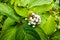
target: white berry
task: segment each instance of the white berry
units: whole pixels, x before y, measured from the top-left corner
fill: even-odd
[[[34,28],[36,26],[33,25],[32,27]]]
[[[28,25],[31,25],[29,22]]]
[[[28,21],[28,25],[32,25],[32,27],[36,27],[35,26],[40,24],[41,22],[41,18],[38,14],[34,13],[33,13],[27,18],[24,19]]]
[[[24,19],[27,20],[27,18]]]

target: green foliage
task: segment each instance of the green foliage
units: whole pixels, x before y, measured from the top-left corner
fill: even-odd
[[[17,21],[19,21],[19,17],[15,16],[14,11],[12,8],[5,4],[1,3],[0,4],[0,12],[5,12],[3,13],[2,14],[10,17]]]
[[[60,40],[60,30],[57,31],[52,35],[51,40]]]
[[[12,28],[14,27],[12,27],[6,30],[6,31],[1,34],[3,34],[1,40],[14,40],[15,38],[16,31],[16,27]]]
[[[18,27],[17,26],[17,31],[16,40],[40,40],[40,38],[37,32],[31,28],[30,28],[26,25]]]
[[[36,28],[35,29],[41,38],[41,40],[48,40],[48,36],[45,34],[41,28],[39,28],[39,26]]]
[[[26,25],[25,27],[25,24],[23,28],[23,26],[18,27],[20,26],[13,27],[12,25],[12,27],[8,27],[10,28],[4,31],[3,32],[1,40],[33,40],[31,39],[36,40],[40,40],[40,38],[37,32],[34,30],[30,28]],[[5,33],[5,31],[6,31],[6,32]]]
[[[8,17],[5,21],[2,28],[4,28],[1,30],[5,30],[9,28],[8,27],[14,24],[15,22],[16,21]]]
[[[53,33],[55,31],[56,27],[55,18],[51,16],[47,19],[47,20],[43,26],[43,28],[42,28],[47,35],[49,35]]]
[[[59,14],[60,9],[59,11],[60,7],[59,6],[58,7],[59,3],[54,1],[55,0],[0,0],[0,40],[60,40],[60,28],[57,27],[60,27],[60,12]],[[30,20],[28,18],[33,17],[33,18],[35,17],[31,16],[32,13],[35,13],[40,16],[41,20],[40,24],[38,26],[36,23],[35,27],[32,27],[33,23],[32,25],[30,25],[28,23]],[[27,19],[26,21],[25,18],[27,18]]]
[[[27,17],[28,15],[31,14],[32,12],[37,12],[37,13],[39,12],[42,13],[42,12],[48,11],[50,9],[53,7],[54,3],[51,2],[54,2],[52,0],[49,1],[49,0],[46,1],[43,0],[43,3],[41,3],[42,2],[42,0],[41,1],[40,0],[33,0],[31,1],[31,0],[27,1],[22,0],[20,1],[20,0],[17,0],[17,1],[16,0],[14,4],[15,5],[14,8],[18,15],[23,16],[23,17]],[[12,2],[11,3],[12,4]],[[18,6],[17,5],[18,4]],[[20,6],[19,5],[20,4]],[[14,2],[14,1],[13,2]],[[52,3],[52,4],[51,3]],[[18,6],[19,6],[19,7]],[[45,6],[45,7],[44,6]],[[24,11],[24,12],[23,12]]]

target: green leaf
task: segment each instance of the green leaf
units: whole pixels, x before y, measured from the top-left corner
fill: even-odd
[[[20,8],[16,6],[14,6],[14,8],[18,15],[25,17],[29,16],[28,15],[28,10],[25,8]]]
[[[21,1],[21,5],[24,7],[26,7],[30,0],[19,0]]]
[[[54,1],[52,0],[45,0],[47,1],[43,0],[12,0],[10,1],[12,5],[15,1],[16,5],[26,7],[26,6],[30,7],[43,5],[46,4],[50,4]]]
[[[0,17],[0,23],[2,20],[3,16],[1,14]]]
[[[5,30],[9,28],[9,26],[13,25],[15,22],[16,21],[8,17],[4,22],[2,29],[3,30]]]
[[[14,10],[9,6],[6,4],[0,3],[0,12],[5,12],[3,13],[2,14],[12,18],[13,19],[17,21],[20,21],[18,15],[17,17],[14,13]]]
[[[14,4],[19,6],[23,5],[21,3],[21,0],[10,0],[11,5]]]
[[[41,27],[43,30],[47,35],[51,35],[55,30],[56,28],[55,17],[52,17],[50,14],[50,16],[47,20]]]
[[[43,0],[31,0],[33,1],[29,0],[30,2],[28,4],[29,8],[30,7],[38,6],[46,4],[51,4],[53,0],[45,0],[47,1]]]
[[[0,27],[1,29],[2,25],[0,22]]]
[[[38,14],[41,16],[41,20],[40,27],[43,28],[42,26],[46,23],[46,21],[50,15],[50,13],[49,12],[46,12]]]
[[[56,9],[60,9],[59,4],[59,2],[55,2],[54,8]]]
[[[47,11],[48,11],[53,7],[54,3],[50,4],[46,4],[38,6],[35,6],[30,8],[20,7],[22,6],[19,7],[15,5],[14,8],[17,14],[21,16],[26,17],[33,12],[35,12],[39,14],[44,12]]]
[[[39,15],[43,12],[50,10],[53,6],[55,4],[49,4],[47,5],[43,5],[30,8],[29,10],[26,8],[14,6],[14,8],[18,15],[25,17],[26,17],[33,12],[37,12]],[[45,6],[47,7],[44,7]]]
[[[41,38],[41,40],[48,40],[47,36],[42,29],[38,26],[38,27],[35,28],[35,30],[39,35]]]
[[[59,24],[60,26],[60,16],[58,16]]]
[[[10,2],[12,5],[15,1],[14,0],[10,0]]]
[[[3,32],[0,40],[15,40],[16,28],[17,27],[12,28],[14,27],[10,27],[10,28],[6,30]]]
[[[1,3],[2,0],[0,0]]]
[[[59,30],[55,32],[54,33],[51,38],[51,40],[60,40],[60,30]]]
[[[34,12],[38,12],[39,13],[37,14],[42,13],[46,11],[48,11],[53,7],[54,3],[50,4],[46,4],[38,6],[35,6],[29,9]]]
[[[23,26],[17,27],[16,39],[17,40],[40,40],[40,38],[37,32],[31,28],[28,27],[30,26],[25,26],[25,24],[23,28]]]
[[[13,4],[15,3],[15,5],[20,6],[26,7],[27,5],[31,0],[10,0],[10,3]]]

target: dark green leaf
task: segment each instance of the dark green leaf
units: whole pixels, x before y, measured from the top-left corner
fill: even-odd
[[[59,24],[60,26],[60,16],[58,16]]]
[[[39,26],[35,28],[36,32],[38,33],[41,38],[41,40],[48,40],[47,36],[41,28],[39,28]]]
[[[57,31],[52,35],[51,40],[60,40],[60,30]]]
[[[23,29],[23,26],[18,27],[17,30],[18,30],[16,36],[16,40],[40,40],[40,38],[37,32],[31,28],[28,27],[30,26],[25,26],[25,24]]]
[[[2,20],[3,16],[1,14],[0,17],[0,23]]]

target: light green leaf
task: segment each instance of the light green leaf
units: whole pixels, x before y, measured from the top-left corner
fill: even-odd
[[[25,17],[29,16],[28,15],[28,10],[25,8],[20,7],[22,8],[20,8],[16,6],[14,6],[14,8],[18,15]]]
[[[29,7],[38,6],[46,4],[50,4],[54,1],[52,0],[45,0],[47,1],[43,0],[11,0],[11,4],[13,4],[15,2],[17,6],[17,3],[19,7],[19,5],[24,7],[28,6]]]
[[[3,30],[5,30],[9,28],[9,26],[13,25],[15,22],[16,21],[8,17],[4,22],[2,29]]]
[[[26,8],[14,6],[14,8],[18,15],[25,17],[26,17],[33,12],[37,12],[39,15],[43,12],[50,10],[53,6],[55,4],[49,4],[47,5],[43,5],[30,8],[29,10]],[[45,6],[47,7],[44,7]]]
[[[10,0],[11,5],[14,4],[20,6],[21,6],[21,0]]]
[[[10,2],[12,5],[15,1],[14,0],[10,0]]]
[[[27,5],[31,0],[10,0],[11,5],[12,4],[15,3],[15,5],[26,7]]]
[[[42,27],[46,22],[47,20],[50,15],[50,13],[49,12],[46,12],[38,14],[41,16],[41,20],[40,27],[44,28]]]
[[[48,11],[53,7],[54,3],[50,4],[46,4],[38,6],[32,7],[30,10],[34,12],[38,12],[39,13],[37,14],[42,13],[46,11]]]
[[[17,17],[14,13],[14,10],[6,4],[0,3],[0,12],[5,12],[3,13],[2,14],[12,18],[13,19],[17,21],[20,21],[18,15]]]
[[[26,7],[28,3],[30,0],[21,0],[21,3],[23,7]]]
[[[55,17],[50,16],[44,24],[44,25],[41,26],[41,27],[46,34],[48,35],[52,34],[55,30],[56,28]]]
[[[14,27],[10,27],[10,28],[6,30],[3,32],[0,40],[15,40],[16,28],[17,27],[12,28]]]
[[[30,1],[28,5],[30,7],[38,6],[46,4],[51,4],[53,0],[28,0]]]
[[[48,4],[37,6],[29,8],[21,7],[17,7],[15,4],[14,8],[17,14],[21,16],[26,17],[33,12],[35,12],[39,14],[44,12],[47,11],[48,11],[53,7],[54,3],[50,4]]]

